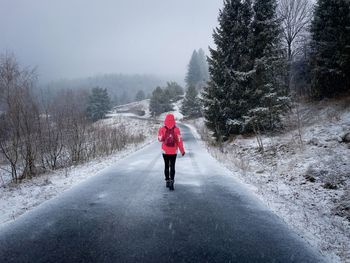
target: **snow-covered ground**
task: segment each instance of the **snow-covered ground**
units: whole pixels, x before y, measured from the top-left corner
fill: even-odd
[[[348,100],[337,103],[331,101],[317,105],[302,105],[299,110],[301,123],[298,130],[298,120],[296,112],[286,119],[287,132],[279,135],[263,137],[264,153],[260,153],[255,137],[239,137],[227,143],[220,149],[212,144],[208,139],[210,135],[204,125],[204,120],[200,119],[190,122],[194,135],[198,138],[204,138],[203,143],[211,154],[232,171],[234,176],[248,185],[261,199],[268,206],[302,237],[313,246],[318,249],[333,262],[350,262],[350,145],[341,142],[341,136],[350,131],[350,104]],[[102,125],[113,125],[122,121],[129,132],[142,133],[146,135],[146,141],[137,145],[130,145],[125,149],[106,158],[100,158],[89,163],[63,170],[51,172],[17,185],[0,186],[0,225],[15,218],[43,202],[61,193],[91,176],[98,176],[98,172],[129,154],[153,141],[158,128],[166,113],[161,115],[158,121],[146,120],[150,116],[148,110],[149,100],[139,102],[121,106],[113,113],[109,115],[110,118],[102,121]],[[182,101],[175,103],[173,113],[178,121],[182,121],[183,117],[179,111]],[[136,109],[144,111],[145,115],[141,116],[132,111]]]
[[[142,119],[150,119],[151,115],[149,109],[149,105],[150,101],[151,100],[148,99],[137,102],[134,102],[127,104],[114,107],[113,112],[107,116],[110,116],[108,117],[115,116],[134,117]],[[177,121],[181,121],[182,120],[184,116],[180,113],[180,109],[182,105],[182,99],[180,99],[180,100],[174,103],[173,104],[173,110],[165,113],[163,113],[157,118],[160,120],[164,120],[166,114],[172,113]]]
[[[240,136],[225,144],[221,149],[206,140],[207,150],[216,158],[232,171],[234,176],[247,184],[262,200],[266,204],[303,238],[333,262],[350,262],[350,144],[341,142],[341,136],[350,131],[350,104],[348,100],[337,102],[323,102],[317,105],[302,105],[299,110],[301,123],[298,130],[298,117],[296,112],[286,119],[287,131],[281,135],[267,136],[262,137],[264,148],[264,153],[260,152],[255,137],[244,138]],[[210,135],[204,126],[203,118],[191,122],[203,138],[209,138]]]
[[[126,128],[128,132],[136,134],[143,134],[146,138],[142,143],[136,144],[129,144],[126,148],[107,157],[102,157],[87,163],[65,169],[48,172],[40,176],[34,178],[30,180],[26,180],[17,185],[9,183],[9,177],[4,171],[0,170],[0,175],[2,182],[0,179],[0,226],[15,219],[23,213],[56,196],[75,185],[78,184],[92,176],[98,176],[99,172],[130,154],[144,147],[155,140],[155,136],[158,124],[148,120],[142,120],[133,118],[129,118],[116,114],[96,124],[103,125],[110,125],[123,124]]]
[[[98,173],[107,167],[128,155],[134,152],[155,140],[155,135],[164,118],[164,114],[157,120],[150,119],[149,104],[149,100],[143,100],[143,101],[122,105],[114,108],[113,112],[107,115],[108,118],[100,121],[95,124],[104,126],[117,125],[123,124],[127,132],[134,135],[143,134],[146,138],[142,143],[129,145],[126,148],[107,157],[101,157],[90,162],[60,170],[46,172],[46,173],[29,180],[25,180],[16,185],[10,182],[11,178],[8,173],[0,169],[0,227],[5,223],[15,219],[27,211],[56,196],[68,189],[92,176],[98,175]],[[168,113],[174,113],[177,120],[181,120],[183,116],[179,111],[182,101],[182,99],[174,104],[174,111]]]
[[[132,117],[144,118],[146,119],[151,117],[151,115],[149,109],[149,105],[150,101],[149,99],[145,99],[145,100],[140,101],[114,107],[112,115],[118,114],[119,116]]]

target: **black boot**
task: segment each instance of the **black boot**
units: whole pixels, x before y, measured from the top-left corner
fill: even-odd
[[[166,180],[166,187],[169,188],[170,186],[170,180]]]
[[[170,190],[174,190],[174,180],[170,180],[169,188]]]

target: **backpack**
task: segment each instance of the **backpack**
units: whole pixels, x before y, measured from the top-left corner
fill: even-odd
[[[169,128],[165,126],[166,130],[165,134],[164,143],[167,147],[175,147],[176,140],[175,135],[174,129],[175,131],[175,125],[174,127],[169,129]]]

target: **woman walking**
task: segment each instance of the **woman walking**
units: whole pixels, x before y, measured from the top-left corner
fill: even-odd
[[[185,152],[181,135],[180,130],[176,125],[175,119],[173,114],[167,114],[164,122],[164,126],[159,129],[158,134],[158,139],[162,144],[163,157],[165,166],[164,173],[166,182],[166,186],[171,190],[174,190],[175,166],[178,148],[184,157]]]

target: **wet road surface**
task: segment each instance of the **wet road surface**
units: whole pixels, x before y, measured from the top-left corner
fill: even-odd
[[[0,262],[180,262],[322,262],[322,258],[261,203],[223,167],[218,163],[198,144],[188,128],[181,125],[187,155],[177,159],[175,185],[175,191],[171,192],[165,186],[163,175],[163,161],[158,143],[154,143],[110,167],[88,180],[20,217],[15,221],[0,229]]]

